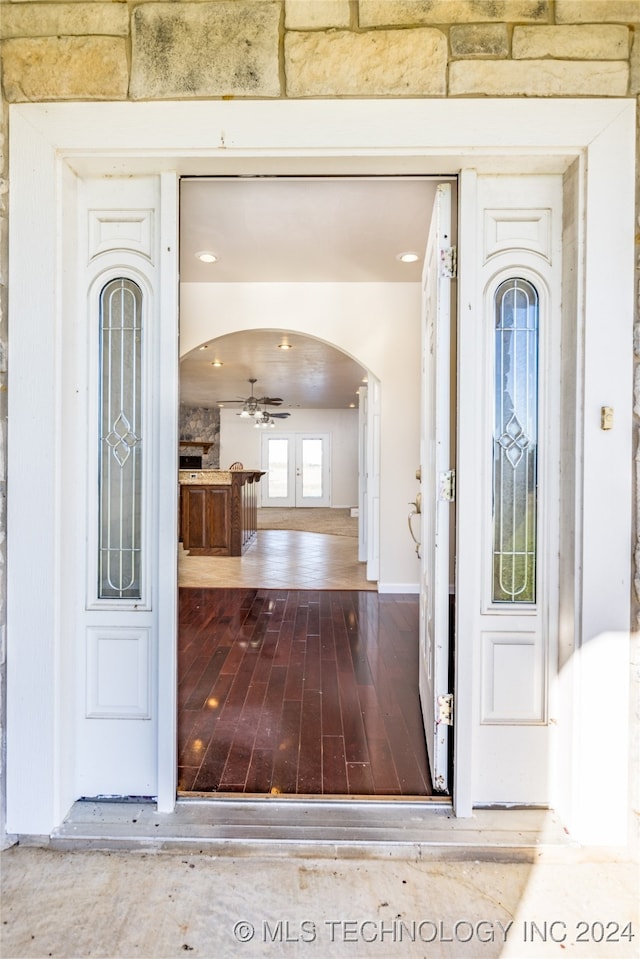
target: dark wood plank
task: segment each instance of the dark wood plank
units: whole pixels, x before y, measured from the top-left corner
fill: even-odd
[[[328,736],[324,735],[322,742],[322,794],[347,795],[349,790],[343,736]]]
[[[178,777],[180,791],[346,795],[430,795],[431,790],[417,686],[418,642],[418,597],[378,596],[375,592],[220,589],[180,589]]]
[[[299,701],[284,701],[280,721],[278,736],[278,747],[274,754],[270,789],[279,794],[295,794],[297,787],[297,772],[300,741],[300,729],[302,706],[301,697]]]

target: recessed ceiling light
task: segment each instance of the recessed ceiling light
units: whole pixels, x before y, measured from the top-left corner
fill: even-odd
[[[213,263],[218,261],[219,257],[215,254],[209,251],[202,251],[195,254],[198,259],[205,263]]]
[[[210,364],[217,368],[222,367],[223,365],[222,361],[218,359],[215,360]]]
[[[199,349],[202,351],[208,349],[208,344],[203,344],[205,345],[201,345]]]
[[[416,252],[412,251],[407,251],[397,255],[398,260],[404,263],[412,263],[417,261],[420,257]]]
[[[278,344],[278,348],[280,349],[287,350],[292,349],[292,346],[288,341],[284,340],[282,342]]]
[[[350,405],[349,403],[349,408],[354,409],[356,406],[356,404],[352,403]]]

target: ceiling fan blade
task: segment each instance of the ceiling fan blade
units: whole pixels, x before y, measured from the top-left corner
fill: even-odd
[[[282,398],[276,397],[266,397],[266,396],[259,399],[258,402],[263,405],[269,405],[267,406],[276,405],[281,405],[283,401]]]
[[[289,417],[291,414],[288,412],[284,412],[280,413],[276,412],[269,412],[269,416],[272,418],[284,418],[282,419]]]

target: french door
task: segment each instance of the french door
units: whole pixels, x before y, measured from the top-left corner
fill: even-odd
[[[321,433],[278,433],[274,435],[262,435],[262,468],[267,474],[261,484],[261,506],[266,507],[327,507],[331,505],[330,486],[330,435]]]

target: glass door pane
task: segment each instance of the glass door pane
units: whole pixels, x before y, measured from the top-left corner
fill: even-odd
[[[268,438],[267,469],[267,494],[269,499],[285,498],[289,497],[289,443],[287,439]]]
[[[321,439],[317,438],[310,439],[304,438],[301,445],[301,461],[300,465],[302,498],[321,498],[323,494],[323,443]]]

